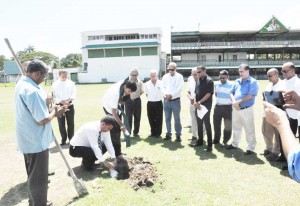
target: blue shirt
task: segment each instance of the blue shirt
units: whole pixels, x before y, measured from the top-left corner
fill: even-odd
[[[231,105],[232,103],[230,97],[230,92],[233,86],[233,83],[228,80],[223,84],[219,81],[215,86],[216,104],[219,105]]]
[[[16,85],[15,94],[16,121],[16,128],[17,148],[20,152],[24,154],[31,153],[37,153],[46,150],[54,139],[54,135],[52,131],[51,123],[49,122],[44,125],[40,125],[37,123],[48,117],[49,114],[44,97],[42,89],[29,77],[22,77]]]
[[[290,175],[295,181],[300,182],[300,146],[297,146],[289,152],[287,161],[288,163],[288,170]]]
[[[245,81],[242,81],[242,78],[235,80],[234,85],[231,90],[230,93],[234,95],[235,100],[237,101],[244,98],[245,97],[249,94],[253,95],[252,96],[252,98],[247,101],[240,104],[240,108],[243,108],[253,106],[255,102],[255,98],[257,95],[259,87],[258,86],[257,80],[249,76],[248,77]]]

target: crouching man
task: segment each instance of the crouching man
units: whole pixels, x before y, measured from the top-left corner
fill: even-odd
[[[99,121],[91,122],[87,123],[80,127],[73,137],[70,142],[69,154],[73,157],[82,157],[82,162],[81,166],[86,169],[90,170],[94,164],[96,160],[99,160],[103,165],[109,169],[113,169],[117,164],[114,147],[113,147],[110,134],[110,130],[113,128],[116,123],[114,117],[110,115],[104,117]],[[112,160],[111,162],[106,160],[103,155],[107,150]]]

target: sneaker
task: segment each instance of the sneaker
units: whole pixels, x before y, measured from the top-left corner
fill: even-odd
[[[166,140],[171,140],[171,136],[169,135],[165,135],[167,136],[163,139]]]

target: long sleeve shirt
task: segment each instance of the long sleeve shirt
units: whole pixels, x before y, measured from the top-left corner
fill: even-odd
[[[78,131],[77,131],[72,139],[71,138],[70,145],[77,147],[75,146],[78,146],[91,147],[94,152],[94,153],[98,160],[102,162],[106,160],[103,156],[102,151],[99,147],[98,143],[98,139],[100,128],[100,121],[94,121],[96,122],[91,122],[87,123],[80,127]],[[101,140],[104,144],[107,149],[108,153],[109,153],[111,158],[115,158],[115,151],[113,147],[111,139],[110,132],[109,131],[107,132],[101,132]]]
[[[184,82],[183,77],[182,75],[176,72],[174,75],[175,76],[172,76],[168,73],[163,76],[162,80],[163,88],[163,92],[164,96],[167,95],[172,95],[172,99],[180,98],[182,89],[183,87]]]
[[[288,163],[288,170],[290,175],[295,181],[300,182],[300,146],[298,145],[295,147],[289,152],[287,161]]]
[[[59,79],[55,81],[52,86],[53,90],[54,96],[56,103],[60,103],[62,101],[71,99],[74,104],[74,100],[76,97],[76,88],[74,82],[68,79],[64,80],[66,81],[62,81]]]

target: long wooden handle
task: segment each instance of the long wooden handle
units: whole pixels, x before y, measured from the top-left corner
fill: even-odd
[[[20,62],[13,49],[12,48],[10,43],[8,39],[6,38],[4,39],[7,45],[13,56],[14,60],[15,60],[20,71],[22,75],[26,75],[25,74],[24,70],[23,70]]]

